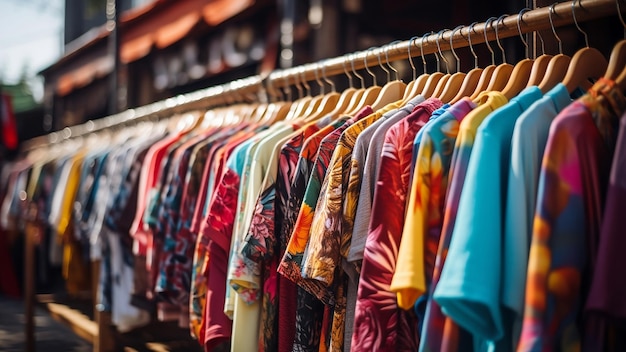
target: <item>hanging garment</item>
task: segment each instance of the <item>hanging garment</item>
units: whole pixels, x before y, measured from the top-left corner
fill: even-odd
[[[433,112],[441,106],[442,102],[435,98],[431,98],[416,106],[413,112],[388,130],[386,134],[374,198],[368,236],[365,248],[355,314],[355,326],[351,347],[356,350],[377,350],[394,351],[398,349],[417,350],[418,340],[415,329],[410,327],[412,317],[398,311],[395,296],[388,288],[394,271],[404,219],[413,143],[416,134],[427,122]]]
[[[600,229],[602,209],[605,197],[605,186],[609,176],[610,164],[616,140],[618,120],[626,106],[626,101],[621,91],[612,81],[601,79],[580,99],[570,105],[559,114],[552,124],[542,164],[531,246],[529,255],[523,328],[518,350],[523,351],[541,348],[551,348],[563,350],[574,350],[590,344],[601,348],[602,337],[584,334],[587,330],[596,331],[594,326],[578,325],[577,318],[587,297],[591,275],[595,267]],[[582,335],[588,340],[581,340]]]

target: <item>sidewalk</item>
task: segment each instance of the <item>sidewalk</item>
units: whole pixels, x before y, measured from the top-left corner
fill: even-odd
[[[76,335],[67,327],[51,318],[45,311],[38,307],[35,307],[35,333],[36,347],[37,351],[56,352],[87,352],[92,350],[92,345]],[[25,350],[24,324],[25,320],[24,315],[24,304],[22,300],[15,299],[0,295],[0,351],[7,352],[21,352]]]

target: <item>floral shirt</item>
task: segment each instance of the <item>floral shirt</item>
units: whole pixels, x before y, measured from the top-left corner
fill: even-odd
[[[351,346],[353,350],[417,350],[417,344],[414,327],[409,326],[408,314],[399,314],[394,293],[389,288],[394,270],[404,221],[405,207],[412,156],[413,141],[417,132],[426,124],[432,113],[442,105],[441,101],[435,98],[431,98],[417,106],[411,114],[389,129],[386,133],[373,205],[371,221],[363,258],[362,273],[367,273],[360,278],[356,304],[354,330]]]
[[[278,329],[279,333],[278,346],[278,351],[283,352],[310,350],[317,350],[319,345],[323,307],[320,301],[305,290],[297,285],[283,274],[283,266],[279,265],[277,271],[281,274],[279,278],[279,314]],[[294,175],[289,185],[284,188],[289,193],[287,203],[284,207],[282,220],[276,219],[281,226],[276,229],[281,243],[281,258],[283,257],[297,218],[300,207],[303,201],[308,181],[314,169],[314,165],[320,145],[325,137],[346,123],[350,118],[344,116],[307,138],[300,149]]]
[[[277,143],[268,165],[268,170],[264,181],[263,190],[257,201],[250,228],[246,238],[243,243],[242,253],[247,259],[263,265],[263,278],[259,277],[259,282],[262,282],[262,305],[260,334],[262,342],[258,349],[266,351],[277,351],[278,335],[281,330],[277,330],[278,298],[279,280],[277,272],[278,260],[282,255],[287,243],[276,236],[277,231],[276,226],[286,208],[286,202],[288,195],[286,185],[288,185],[295,173],[298,156],[304,140],[330,123],[331,118],[327,117],[309,124]]]
[[[304,256],[305,248],[309,239],[311,225],[323,182],[334,150],[343,131],[354,123],[371,114],[373,110],[368,106],[360,111],[355,117],[347,122],[324,138],[320,145],[311,176],[308,183],[299,213],[284,256],[280,265],[279,272],[302,287],[311,292],[316,290],[316,281],[303,279],[301,273],[301,266]],[[334,304],[334,298],[329,294],[316,297],[326,304]]]

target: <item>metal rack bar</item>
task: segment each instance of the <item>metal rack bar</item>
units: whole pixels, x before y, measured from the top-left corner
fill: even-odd
[[[415,41],[401,41],[372,50],[349,54],[287,69],[276,70],[264,77],[258,75],[171,98],[100,119],[74,126],[26,141],[22,150],[29,150],[69,138],[109,128],[123,123],[134,122],[147,117],[169,115],[202,108],[208,108],[224,102],[223,97],[228,93],[247,94],[259,92],[264,86],[277,88],[295,84],[303,80],[312,81],[319,75],[322,66],[326,77],[343,74],[345,63],[352,62],[356,70],[365,68],[365,61],[369,67],[378,65],[378,58],[383,49],[390,62],[409,58],[409,45],[416,46],[410,51],[412,56],[431,54],[438,50],[436,42],[438,34],[432,34],[419,41],[424,46],[420,49]],[[550,7],[542,7],[523,13],[518,31],[518,14],[507,16],[498,22],[498,37],[502,39],[519,35],[519,29],[523,33],[527,33],[551,28],[549,18]],[[471,35],[472,44],[485,43],[485,30],[487,39],[491,41],[496,39],[496,34],[492,23],[481,22],[471,29],[467,25],[456,31],[447,31],[438,39],[441,50],[450,50],[450,42],[454,48],[468,47],[467,35]],[[617,14],[616,0],[588,0],[578,2],[576,9],[576,19],[579,23]],[[566,1],[554,6],[552,16],[554,27],[561,27],[574,23],[571,1]]]

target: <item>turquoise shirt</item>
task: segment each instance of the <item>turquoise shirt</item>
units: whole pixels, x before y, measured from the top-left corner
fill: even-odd
[[[558,113],[572,102],[565,86],[559,83],[543,97],[529,107],[518,119],[515,125],[511,142],[511,154],[508,181],[504,229],[502,288],[502,304],[513,311],[515,323],[507,328],[513,329],[513,341],[515,345],[521,332],[521,319],[523,315],[527,265],[538,188],[539,176],[543,156],[551,124]]]
[[[444,313],[475,336],[477,341],[487,340],[496,341],[503,337],[502,316],[500,305],[500,271],[502,264],[502,234],[504,226],[504,213],[510,153],[510,145],[514,127],[518,117],[536,101],[542,97],[541,91],[536,87],[529,87],[508,103],[491,113],[480,125],[470,159],[459,203],[457,216],[447,258],[434,297],[442,308]]]

